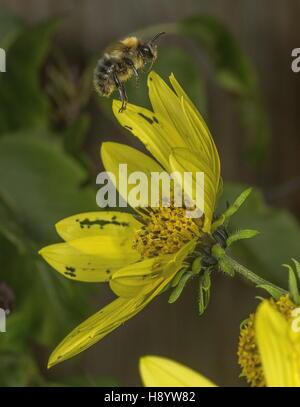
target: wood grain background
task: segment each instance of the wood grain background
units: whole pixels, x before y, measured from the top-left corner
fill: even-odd
[[[126,0],[0,0],[0,6],[11,10],[31,22],[62,14],[64,18],[57,40],[70,55],[78,53],[90,56],[97,55],[106,44],[128,33],[152,24],[177,21],[195,13],[207,13],[218,17],[229,26],[250,57],[258,73],[272,125],[272,142],[266,164],[266,175],[263,186],[270,203],[290,209],[296,216],[300,216],[300,173],[299,169],[300,137],[299,133],[300,107],[300,76],[291,71],[291,49],[300,46],[300,31],[299,26],[300,0],[262,0]],[[244,385],[243,381],[236,379],[239,372],[235,355],[240,322],[255,308],[254,291],[242,282],[228,279],[221,275],[215,277],[212,302],[206,314],[200,318],[196,315],[196,284],[191,284],[177,304],[168,305],[166,296],[157,299],[139,315],[85,353],[80,363],[69,362],[56,368],[63,374],[78,373],[86,374],[111,375],[123,385],[139,385],[137,365],[138,357],[145,354],[156,354],[174,358],[202,372],[220,385]],[[241,126],[229,96],[212,85],[209,89],[210,125],[221,152],[223,177],[227,180],[258,183],[262,180],[255,179],[241,153],[244,143]],[[105,139],[118,139],[120,132],[98,113],[88,143],[89,152],[98,160],[99,143]],[[100,288],[96,303],[105,305],[111,296],[108,290]],[[128,138],[125,142],[133,144]]]

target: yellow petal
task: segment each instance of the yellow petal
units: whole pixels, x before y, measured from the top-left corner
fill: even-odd
[[[131,147],[117,143],[109,142],[102,143],[101,152],[102,160],[106,170],[114,174],[116,181],[116,187],[122,197],[126,200],[133,188],[135,188],[135,182],[131,185],[127,185],[127,179],[121,180],[119,174],[119,164],[127,164],[127,178],[134,172],[139,172],[144,174],[148,181],[148,194],[146,190],[148,205],[143,206],[150,206],[151,192],[151,172],[162,172],[163,170],[161,166],[154,160],[150,157]],[[126,184],[127,192],[123,190]]]
[[[126,110],[120,113],[121,102],[114,100],[113,105],[113,110],[116,117],[122,126],[127,129],[141,141],[153,156],[162,166],[165,170],[169,171],[169,163],[168,158],[173,147],[185,147],[186,144],[176,129],[166,120],[160,115],[135,105],[127,104]]]
[[[183,89],[179,83],[176,79],[173,73],[171,73],[171,74],[169,77],[170,82],[175,92],[179,99],[185,99],[189,104],[193,110],[198,111],[197,109],[186,93]],[[204,123],[205,125],[204,119],[202,119]],[[200,114],[198,115],[201,117],[202,117]]]
[[[156,284],[157,279],[164,275],[164,270],[174,256],[163,256],[159,258],[153,258],[144,260],[120,269],[114,273],[113,277],[110,281],[110,287],[115,294],[121,297],[131,297],[136,295],[147,285],[151,291],[152,286]]]
[[[170,81],[176,93],[176,95],[159,76],[153,72],[151,72],[148,79],[150,99],[155,113],[160,114],[172,123],[183,139],[188,149],[197,153],[199,160],[203,159],[210,164],[212,170],[215,175],[218,183],[220,175],[220,162],[218,152],[209,130],[204,120],[194,105],[190,100],[173,75],[170,76]],[[173,145],[174,148],[182,146],[177,145]]]
[[[208,231],[210,230],[211,223],[213,215],[218,188],[219,180],[217,181],[210,164],[203,159],[199,160],[195,154],[186,149],[175,149],[173,153],[170,157],[170,163],[172,170],[180,172],[183,180],[185,172],[192,172],[192,183],[191,190],[193,193],[193,197],[195,197],[196,186],[199,190],[199,192],[204,192],[204,201],[205,224],[203,230]],[[201,185],[197,183],[196,174],[198,172],[204,172],[204,191]],[[187,190],[185,187],[185,193]]]
[[[162,79],[156,73],[152,71],[148,76],[149,97],[155,114],[158,114],[165,118],[177,131],[180,135],[183,143],[185,143],[186,147],[195,148],[192,144],[192,140],[190,138],[189,131],[184,113],[183,112],[180,100],[177,96]]]
[[[139,260],[141,256],[132,247],[132,240],[120,235],[118,236],[94,236],[73,240],[66,243],[60,243],[44,247],[39,252],[42,256],[53,268],[66,277],[75,280],[90,282],[99,282],[108,281],[116,270],[124,266]]]
[[[184,112],[187,119],[187,122],[190,129],[189,133],[193,143],[194,147],[193,151],[198,153],[199,161],[203,159],[210,163],[212,170],[218,180],[220,176],[220,161],[217,149],[210,133],[204,121],[196,110],[192,109],[189,103],[183,98],[182,103]]]
[[[56,348],[52,353],[49,359],[48,367],[51,367],[61,362],[74,356],[93,345],[132,316],[134,315],[142,308],[144,297],[140,296],[129,299],[122,298],[118,298],[89,318],[72,331]]]
[[[177,252],[172,258],[165,270],[164,276],[157,279],[154,284],[151,284],[151,290],[149,290],[149,286],[145,286],[135,297],[129,298],[124,298],[120,297],[89,318],[72,331],[57,347],[53,352],[49,360],[49,367],[61,362],[71,357],[76,355],[94,344],[119,326],[142,310],[146,305],[166,288],[174,277],[184,259],[195,247],[196,240],[188,243]]]
[[[147,387],[216,387],[212,382],[193,370],[172,360],[165,358],[154,356],[145,356],[140,359],[140,372],[144,386]]]
[[[293,332],[291,322],[289,322],[276,310],[272,306],[268,301],[264,301],[259,307],[256,314],[255,325],[255,330],[258,347],[262,362],[266,382],[268,387],[300,387],[300,332]]]
[[[214,141],[208,128],[205,121],[201,115],[198,110],[189,98],[178,82],[172,73],[169,78],[172,85],[177,95],[181,101],[183,110],[186,116],[187,121],[190,128],[190,133],[194,147],[193,151],[202,152],[202,155],[205,155],[207,161],[212,162],[213,171],[220,176],[220,161],[218,153]]]
[[[158,279],[163,278],[166,280],[170,279],[170,276],[174,277],[178,271],[182,268],[182,264],[185,258],[194,250],[196,243],[196,238],[186,244],[175,253],[170,255],[166,255],[141,261],[118,270],[114,273],[110,282],[110,286],[116,295],[123,297],[131,297],[138,294],[142,289],[146,289],[146,285],[150,291],[154,285],[156,285]]]
[[[50,367],[74,356],[93,345],[122,324],[142,310],[153,298],[161,292],[170,281],[170,278],[165,280],[159,279],[150,293],[147,286],[139,295],[131,298],[118,298],[89,318],[72,331],[57,347],[50,356],[48,367]]]
[[[111,172],[116,175],[118,175],[119,169],[119,164],[123,163],[128,165],[128,174],[137,171],[144,172],[150,175],[152,171],[153,172],[158,171],[158,172],[163,171],[162,167],[154,160],[150,157],[134,148],[130,147],[126,145],[113,142],[103,142],[101,148],[101,157],[104,164],[106,170]]]
[[[99,211],[97,212],[89,212],[71,216],[60,221],[56,225],[57,232],[65,241],[92,236],[102,235],[114,235],[125,234],[129,239],[134,233],[138,229],[142,226],[131,214],[123,212],[111,211]]]

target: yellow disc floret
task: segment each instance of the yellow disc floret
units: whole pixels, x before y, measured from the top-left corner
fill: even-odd
[[[186,217],[186,208],[170,206],[172,207],[162,207],[155,209],[150,209],[146,216],[143,216],[143,222],[145,225],[136,233],[133,247],[141,253],[142,257],[149,258],[162,255],[176,253],[184,244],[201,235],[201,228],[203,225],[203,219],[191,218]]]
[[[242,369],[242,376],[244,376],[249,384],[254,387],[266,387],[265,380],[261,360],[255,336],[255,314],[251,314],[241,330],[240,334],[238,350],[238,361]],[[272,305],[278,311],[288,320],[292,318],[291,311],[297,306],[290,300],[289,295],[282,296],[276,303],[273,299],[268,300]]]

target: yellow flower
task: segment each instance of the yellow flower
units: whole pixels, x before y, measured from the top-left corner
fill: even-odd
[[[261,360],[262,370],[268,387],[300,387],[300,331],[296,332],[292,328],[291,321],[286,319],[267,299],[259,306],[255,316],[255,335]],[[149,387],[210,387],[215,386],[212,382],[196,372],[172,360],[154,356],[147,356],[140,359],[140,371],[144,386]]]
[[[199,219],[185,217],[185,209],[176,206],[153,208],[135,208],[136,216],[124,212],[108,211],[85,213],[72,216],[57,223],[56,230],[65,242],[47,246],[39,252],[49,264],[59,272],[70,279],[89,282],[109,282],[111,288],[118,298],[77,327],[59,344],[50,357],[49,366],[54,365],[79,353],[92,345],[140,311],[156,296],[166,289],[183,266],[183,262],[193,251],[202,233],[210,231],[215,204],[220,182],[220,163],[218,153],[209,131],[203,119],[174,77],[170,75],[170,81],[175,91],[171,90],[159,76],[152,72],[148,76],[149,95],[153,108],[153,112],[140,107],[128,104],[125,112],[119,113],[121,103],[115,100],[113,106],[114,113],[121,124],[141,140],[152,155],[154,159],[128,146],[115,143],[102,143],[101,155],[106,171],[113,173],[118,181],[119,164],[127,164],[128,174],[137,171],[145,172],[149,177],[151,172],[193,172],[205,172],[204,215]]]
[[[273,299],[264,301],[258,308],[258,311],[250,316],[249,320],[241,330],[238,355],[243,374],[251,385],[257,387],[300,387],[300,333],[296,332],[292,329],[293,319],[293,311],[296,307],[290,299],[288,295],[281,297],[276,303]]]

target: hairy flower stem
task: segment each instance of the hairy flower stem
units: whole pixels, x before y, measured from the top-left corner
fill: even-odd
[[[243,276],[243,277],[256,285],[268,285],[272,287],[277,290],[283,295],[287,294],[289,292],[277,286],[276,285],[260,277],[250,270],[233,259],[227,255],[224,255],[222,259],[225,263],[228,266],[234,270],[234,271]]]

